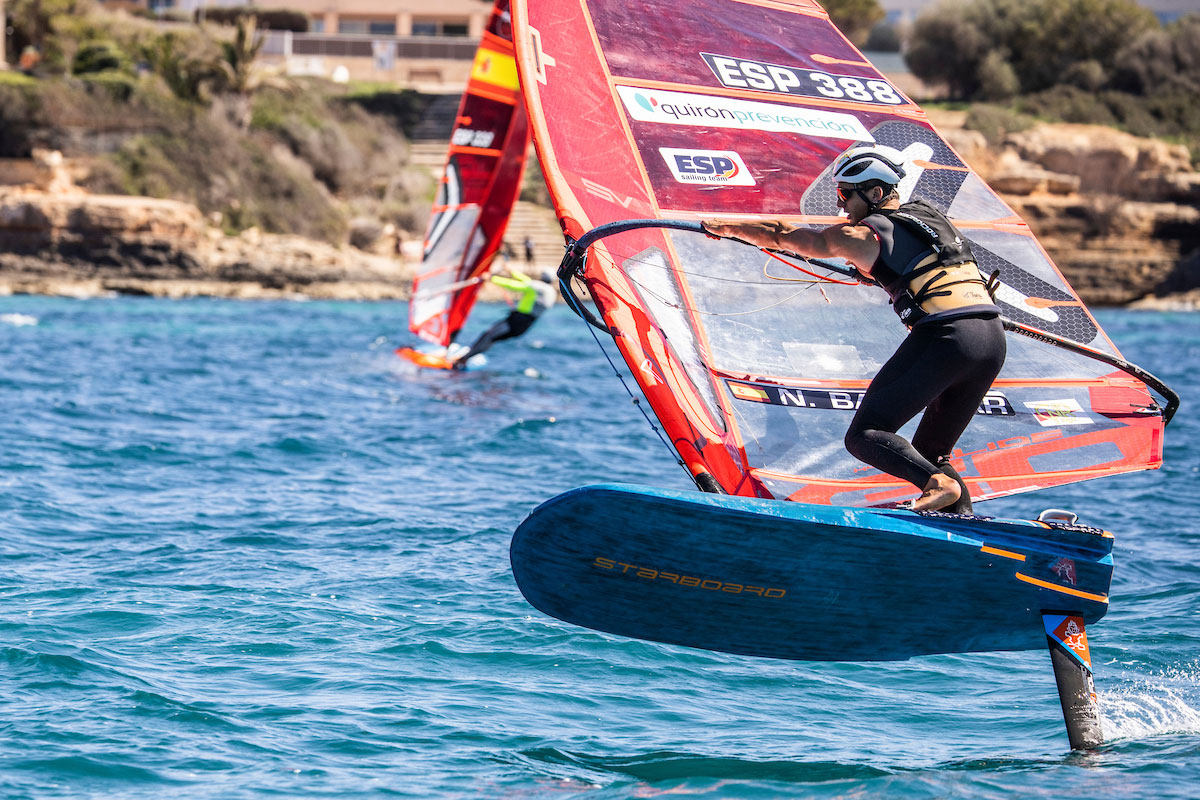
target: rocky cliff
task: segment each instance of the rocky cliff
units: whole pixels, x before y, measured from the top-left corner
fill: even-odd
[[[236,236],[226,236],[192,204],[152,198],[87,194],[73,185],[70,166],[55,153],[37,152],[30,164],[20,166],[18,174],[30,180],[20,186],[0,186],[0,293],[40,293],[84,296],[110,292],[172,296],[280,297],[299,296],[348,299],[406,299],[414,272],[413,260],[395,257],[396,238],[387,231],[376,237],[377,251],[368,251],[348,246],[338,247],[300,237],[262,234],[255,228]]]
[[[1199,302],[1200,276],[1200,173],[1192,168],[1187,147],[1133,136],[1100,126],[1049,124],[1006,136],[999,147],[989,147],[981,134],[954,126],[954,119],[935,121],[963,157],[1001,194],[1009,205],[1029,224],[1053,260],[1087,303],[1098,305],[1118,305],[1158,296],[1185,294]]]
[[[303,296],[375,299],[408,297],[420,243],[401,249],[393,237],[376,237],[374,252],[252,231],[235,237],[225,236],[192,205],[167,200],[90,195],[73,187],[69,166],[54,154],[42,152],[21,171],[25,185],[0,187],[0,293],[20,292],[86,294],[111,291],[175,296],[206,295],[245,297]],[[1186,148],[1094,126],[1045,125],[1007,136],[999,146],[989,146],[981,134],[961,128],[961,116],[941,111],[933,120],[955,147],[1030,225],[1051,257],[1088,304],[1117,305],[1170,294],[1200,307],[1200,173],[1191,168]]]

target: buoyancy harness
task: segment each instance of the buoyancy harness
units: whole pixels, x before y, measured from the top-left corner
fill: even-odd
[[[872,268],[872,277],[891,296],[893,308],[903,323],[912,326],[930,315],[922,305],[931,298],[951,295],[950,287],[958,284],[971,283],[982,285],[994,301],[1000,271],[995,271],[986,279],[976,270],[977,276],[942,282],[949,274],[949,268],[965,264],[976,264],[969,244],[961,234],[939,210],[923,200],[913,200],[893,209],[878,209],[862,221],[881,237],[881,253]],[[877,226],[871,224],[872,217],[883,217],[894,224],[899,223],[922,245],[911,253],[896,253],[890,243],[882,241],[884,235]],[[911,288],[914,280],[936,270],[941,270],[914,293]],[[896,265],[895,256],[902,258],[905,263]]]

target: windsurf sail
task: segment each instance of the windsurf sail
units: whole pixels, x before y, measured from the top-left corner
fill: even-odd
[[[425,237],[423,259],[414,283],[409,310],[409,329],[430,343],[447,346],[466,321],[489,266],[499,251],[512,209],[520,190],[530,138],[514,60],[508,0],[496,0],[476,56],[451,136],[448,155]]]
[[[810,0],[692,0],[683,15],[674,0],[514,0],[514,43],[535,142],[563,230],[575,243],[561,272],[583,278],[602,319],[679,457],[701,488],[734,494],[849,506],[879,505],[912,496],[912,486],[858,462],[842,446],[843,435],[870,379],[906,335],[881,290],[846,279],[837,269],[777,257],[735,241],[713,241],[699,232],[699,219],[778,219],[815,229],[839,222],[830,168],[837,155],[855,144],[880,143],[904,152],[908,175],[900,187],[903,200],[918,196],[936,205],[966,234],[984,275],[1000,270],[999,302],[1013,334],[1005,367],[952,456],[976,500],[1161,466],[1166,409],[1145,385],[1151,376],[1126,363],[1024,223],[931,126],[924,112],[867,61]]]

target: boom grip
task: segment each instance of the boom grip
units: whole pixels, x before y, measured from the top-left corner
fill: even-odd
[[[1164,427],[1170,422],[1180,404],[1179,395],[1155,375],[1132,363],[1073,341],[1056,336],[1034,328],[1029,327],[1002,316],[1001,321],[1006,330],[1039,341],[1056,346],[1110,365],[1138,379],[1157,392],[1167,401],[1162,413]]]
[[[575,293],[571,285],[571,277],[582,273],[582,269],[586,259],[586,247],[580,247],[579,243],[586,235],[577,241],[569,241],[565,254],[556,274],[559,279],[559,285],[560,291],[571,310],[586,322],[597,329],[611,335],[609,328],[598,318],[592,312]]]

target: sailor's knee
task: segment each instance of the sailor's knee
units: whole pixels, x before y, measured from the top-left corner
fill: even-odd
[[[857,458],[861,458],[860,454],[867,443],[867,439],[865,435],[865,430],[857,427],[851,427],[846,433],[843,440],[844,446],[849,453]]]

